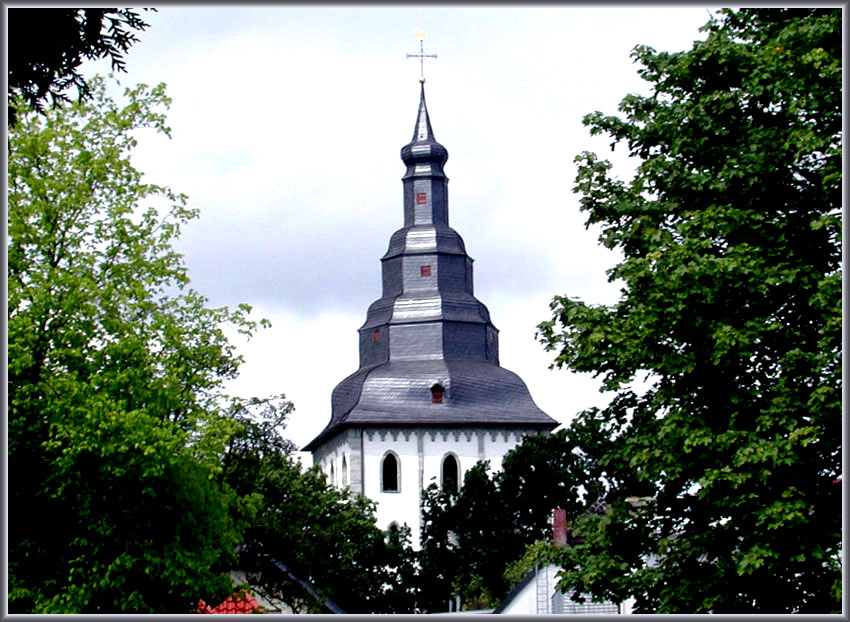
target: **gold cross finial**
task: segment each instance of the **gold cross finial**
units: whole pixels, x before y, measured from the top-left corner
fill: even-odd
[[[406,58],[418,58],[420,61],[420,83],[425,83],[424,70],[424,58],[437,58],[436,54],[424,54],[423,44],[425,37],[425,32],[419,28],[415,28],[414,31],[415,36],[420,40],[420,54],[406,54]]]

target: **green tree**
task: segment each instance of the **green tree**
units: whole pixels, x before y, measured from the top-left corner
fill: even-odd
[[[487,462],[479,462],[465,473],[463,485],[459,493],[433,484],[423,491],[423,520],[420,555],[422,606],[428,612],[447,611],[449,602],[459,595],[462,609],[477,609],[494,607],[509,588],[502,574],[505,564],[504,558],[521,554],[522,548],[518,543],[514,527],[509,520],[509,513],[499,493],[495,479],[489,474]]]
[[[576,520],[597,497],[598,469],[593,461],[576,449],[577,441],[567,429],[552,434],[528,436],[505,456],[501,470],[491,474],[483,461],[465,473],[463,486],[457,494],[431,485],[423,494],[423,526],[419,586],[423,607],[430,611],[444,611],[453,595],[460,595],[463,609],[496,608],[518,580],[515,572],[509,572],[525,554],[527,548],[541,541],[552,542],[552,517],[554,508],[566,509],[569,522]]]
[[[463,490],[458,494],[452,509],[454,525],[452,531],[457,546],[454,562],[459,572],[453,584],[454,591],[460,595],[465,608],[476,609],[495,607],[509,588],[503,576],[504,565],[493,559],[493,551],[496,547],[502,556],[511,556],[511,551],[517,548],[517,536],[515,526],[511,523],[509,509],[499,494],[496,481],[489,476],[485,462],[479,462],[464,475]]]
[[[144,182],[128,157],[136,143],[134,133],[145,128],[168,134],[162,109],[169,104],[162,85],[152,89],[142,86],[126,91],[126,105],[120,106],[106,96],[102,78],[91,80],[91,98],[41,115],[20,106],[18,125],[10,131],[8,146],[8,323],[9,605],[12,612],[190,612],[200,596],[210,602],[228,593],[230,581],[222,575],[238,543],[240,514],[233,493],[218,483],[223,452],[238,423],[227,416],[221,383],[235,375],[240,361],[222,329],[228,324],[249,335],[256,327],[245,306],[235,310],[206,308],[206,299],[190,289],[182,259],[171,246],[181,227],[197,213],[185,206],[185,198],[164,187]]]
[[[138,39],[132,31],[144,31],[148,26],[135,10],[129,9],[103,8],[26,8],[12,7],[7,11],[8,25],[8,93],[20,98],[32,108],[42,111],[48,96],[53,104],[70,101],[66,91],[75,86],[81,99],[90,96],[89,86],[78,70],[84,59],[110,58],[112,71],[126,71],[124,55]],[[9,125],[16,123],[16,108],[9,105]]]
[[[582,444],[570,429],[562,429],[552,434],[528,436],[505,456],[501,470],[495,476],[500,498],[509,513],[509,520],[524,547],[537,540],[552,540],[552,510],[559,508],[566,510],[568,522],[572,522],[597,498],[599,491],[599,476],[597,464],[580,450]]]
[[[578,156],[577,190],[589,225],[601,225],[601,243],[623,255],[608,277],[622,284],[620,301],[610,307],[563,297],[554,298],[552,319],[539,325],[541,341],[556,354],[555,365],[601,376],[604,388],[616,395],[608,408],[580,413],[572,429],[587,455],[598,463],[606,486],[607,513],[585,516],[580,527],[586,541],[564,552],[561,587],[619,601],[631,595],[640,611],[687,613],[824,613],[840,611],[841,475],[841,9],[761,9],[723,10],[704,27],[707,37],[683,53],[663,53],[637,46],[633,54],[652,89],[650,96],[627,95],[620,106],[623,118],[594,113],[584,119],[592,134],[607,134],[640,162],[631,181],[615,179],[609,163],[588,152]]]
[[[418,603],[421,613],[433,613],[447,610],[449,601],[455,596],[457,583],[456,579],[461,573],[456,557],[457,541],[452,535],[456,524],[452,511],[457,495],[448,489],[440,487],[433,483],[422,492],[422,523],[418,564],[420,570],[418,582],[421,592]]]
[[[389,575],[384,584],[382,598],[382,612],[387,613],[396,613],[400,614],[421,613],[422,609],[420,605],[422,594],[419,584],[419,568],[417,551],[412,548],[411,539],[411,530],[406,524],[396,529],[390,528],[386,535],[386,567]]]
[[[295,446],[279,434],[283,423],[293,406],[281,396],[274,399],[236,401],[231,414],[241,427],[231,438],[224,460],[223,480],[245,501],[248,511],[239,565],[247,574],[248,583],[261,594],[286,604],[298,613],[326,613],[321,603],[327,598],[347,613],[410,613],[414,606],[412,579],[415,574],[408,531],[384,533],[376,525],[373,502],[362,496],[330,486],[318,467],[304,469],[294,455]],[[318,595],[318,600],[299,582],[291,579],[273,564],[272,560],[282,563],[299,580],[307,582]]]

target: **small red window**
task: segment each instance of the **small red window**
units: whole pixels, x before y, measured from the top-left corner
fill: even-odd
[[[441,385],[438,384],[431,387],[432,399],[432,403],[443,403],[443,396],[444,390]]]
[[[379,330],[375,330],[373,334],[373,340],[376,342],[380,341],[380,332]]]
[[[425,204],[427,200],[427,194],[425,193],[417,193],[416,196],[416,203],[419,204]]]
[[[432,275],[431,274],[431,266],[429,265],[424,265],[420,267],[420,275],[424,277]]]

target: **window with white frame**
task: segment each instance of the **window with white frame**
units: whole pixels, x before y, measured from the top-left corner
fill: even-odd
[[[459,472],[459,463],[457,458],[453,453],[448,453],[443,457],[441,468],[441,482],[443,489],[455,493],[459,491],[459,485],[460,481]]]
[[[381,492],[400,492],[400,466],[398,456],[393,452],[389,451],[383,456],[381,467]]]

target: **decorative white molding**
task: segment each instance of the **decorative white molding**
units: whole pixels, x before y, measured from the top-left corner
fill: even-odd
[[[457,461],[461,485],[464,473],[478,460],[488,460],[494,469],[499,469],[503,458],[525,435],[539,433],[537,429],[512,427],[438,426],[406,427],[387,425],[382,427],[354,428],[318,448],[313,456],[322,462],[325,474],[329,469],[329,460],[334,460],[338,485],[342,480],[341,466],[342,456],[346,458],[349,482],[352,492],[366,495],[376,502],[376,518],[380,527],[385,528],[393,521],[411,526],[414,545],[418,547],[422,526],[420,501],[422,490],[432,482],[441,483],[445,456],[451,453]],[[399,492],[381,492],[382,459],[389,452],[395,454],[398,468]]]

